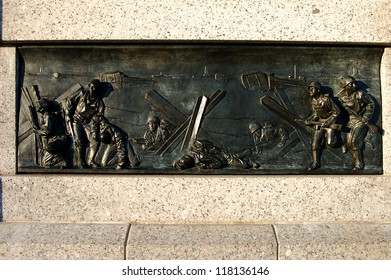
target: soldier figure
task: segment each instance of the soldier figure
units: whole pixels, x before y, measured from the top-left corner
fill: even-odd
[[[65,113],[66,111],[66,121],[71,134],[72,134],[74,143],[74,150],[76,157],[76,165],[80,168],[90,167],[95,168],[99,166],[95,161],[95,156],[99,148],[100,142],[98,138],[98,123],[94,122],[93,120],[96,115],[104,115],[105,106],[99,94],[101,84],[99,80],[93,79],[88,85],[88,90],[82,90],[77,95],[66,100]],[[85,138],[88,142],[89,152],[87,163],[86,162],[86,148]]]
[[[273,125],[270,121],[265,121],[262,126],[259,122],[255,121],[249,124],[249,130],[253,137],[255,148],[255,153],[257,154],[261,153],[264,146],[272,146],[276,144],[279,147],[283,147],[288,139],[288,134],[286,130],[280,126]]]
[[[180,170],[189,169],[195,167],[199,169],[218,169],[226,167],[230,167],[244,169],[252,168],[254,163],[250,160],[237,154],[233,154],[227,151],[221,150],[215,146],[210,141],[201,139],[197,139],[193,144],[189,152],[182,156],[181,158],[174,162],[173,167]]]
[[[356,79],[350,76],[345,76],[340,79],[341,92],[340,90],[339,99],[343,106],[349,114],[349,120],[348,127],[351,129],[347,136],[346,143],[347,146],[351,152],[354,160],[353,170],[359,170],[364,168],[364,164],[363,160],[362,151],[364,140],[368,131],[367,123],[371,118],[375,108],[375,104],[372,98],[362,90],[356,90]]]
[[[171,135],[174,132],[175,128],[173,124],[172,124],[167,120],[166,119],[162,119],[160,122],[160,125],[158,129],[157,128],[156,138],[156,142],[164,143]]]
[[[161,143],[157,141],[157,139],[158,129],[160,124],[160,120],[159,118],[155,116],[150,116],[152,117],[148,117],[147,122],[148,129],[144,133],[142,149],[145,150],[154,150],[158,149]]]
[[[312,149],[312,162],[307,169],[309,171],[320,168],[321,164],[320,155],[321,157],[321,150],[326,142],[327,146],[334,147],[337,143],[337,137],[335,131],[336,125],[335,123],[340,113],[340,110],[329,95],[322,92],[322,85],[318,82],[312,82],[308,87],[311,100],[311,105],[313,113],[304,123],[307,125],[314,127],[314,132],[311,149]]]
[[[127,133],[118,127],[112,124],[103,116],[99,116],[99,130],[100,138],[101,142],[107,145],[102,157],[102,167],[106,167],[110,158],[111,150],[109,145],[114,145],[116,150],[117,158],[116,168],[117,170],[126,168],[130,166],[134,167],[139,165],[140,161],[139,157],[135,153],[133,147],[130,145]]]
[[[64,121],[60,113],[60,110],[55,110],[53,101],[49,101],[46,99],[39,99],[37,106],[37,110],[41,117],[39,121],[39,128],[33,131],[42,138],[43,150],[41,165],[46,167],[57,166],[63,168],[68,167],[69,161],[66,157],[66,150],[70,142],[70,140],[66,133]]]

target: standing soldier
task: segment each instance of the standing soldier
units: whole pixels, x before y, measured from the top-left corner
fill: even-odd
[[[76,165],[80,168],[91,167],[96,168],[99,166],[95,161],[95,156],[99,148],[98,129],[99,124],[94,122],[93,120],[96,115],[104,115],[104,109],[105,107],[103,101],[99,95],[101,84],[99,80],[93,79],[88,85],[88,90],[81,90],[77,95],[66,100],[65,112],[66,114],[65,118],[68,125],[68,128],[74,139],[74,152],[76,156]],[[86,152],[87,144],[85,140],[88,142],[89,152],[88,158],[86,164]]]
[[[311,106],[314,113],[303,123],[314,127],[314,132],[311,149],[312,151],[312,163],[308,166],[307,170],[310,171],[320,168],[321,164],[320,158],[325,139],[327,146],[334,147],[338,141],[335,132],[336,125],[335,123],[340,113],[338,106],[334,103],[329,95],[322,92],[322,85],[317,81],[311,83],[308,87],[311,100]]]
[[[346,143],[347,146],[351,152],[354,160],[353,170],[359,170],[364,168],[364,165],[362,153],[362,149],[365,137],[368,131],[368,122],[372,116],[375,108],[375,104],[371,96],[365,93],[364,91],[356,89],[356,80],[351,76],[345,76],[340,79],[341,92],[340,90],[339,99],[343,106],[349,114],[349,120],[348,127],[351,129],[347,136]]]

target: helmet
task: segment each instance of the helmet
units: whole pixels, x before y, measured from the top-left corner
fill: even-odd
[[[43,98],[37,101],[38,105],[37,103],[38,110],[49,111],[50,103],[48,99]]]
[[[150,116],[150,118],[149,116],[146,123],[148,124],[151,123],[155,123],[159,125],[160,123],[160,121],[158,117],[154,116]]]
[[[355,78],[354,78],[351,76],[345,76],[341,78],[340,79],[340,84],[341,88],[343,88],[352,83],[356,82]]]
[[[308,89],[309,88],[313,87],[319,90],[323,87],[322,86],[320,82],[316,81],[313,82],[308,85]]]
[[[98,79],[94,79],[90,81],[88,85],[89,86],[93,86],[97,88],[101,83]]]
[[[185,155],[180,158],[180,159],[175,162],[174,162],[173,166],[177,169],[181,170],[191,168],[195,166],[195,162],[193,157],[189,155]]]
[[[252,135],[255,131],[256,131],[262,128],[261,124],[259,122],[255,121],[253,123],[252,121],[249,125],[249,130]]]

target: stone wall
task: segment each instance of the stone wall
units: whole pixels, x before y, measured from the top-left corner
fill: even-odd
[[[3,0],[2,5],[2,41],[0,47],[0,125],[0,161],[2,214],[4,223],[0,223],[0,258],[67,258],[76,259],[99,258],[192,258],[337,259],[346,258],[373,259],[391,258],[391,211],[389,205],[391,198],[391,138],[391,36],[390,21],[391,7],[388,0],[374,0],[369,2],[360,0],[346,1],[333,0],[323,3],[314,0],[290,2],[280,0],[270,1],[123,1],[119,0],[59,1],[21,1]],[[174,42],[236,42],[297,44],[380,45],[385,47],[381,66],[383,127],[383,160],[384,174],[379,176],[298,176],[202,176],[84,175],[16,174],[16,47],[20,45],[48,43],[73,44],[93,43],[100,44],[119,42],[129,44],[167,41]],[[216,248],[223,245],[228,249],[218,254]],[[108,232],[118,237],[106,238]],[[60,231],[64,238],[57,238]]]

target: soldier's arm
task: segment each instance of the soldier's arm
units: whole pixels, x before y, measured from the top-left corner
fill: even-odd
[[[370,120],[374,112],[375,108],[375,103],[371,96],[368,94],[363,94],[362,96],[362,100],[364,104],[365,108],[365,109],[362,115],[362,118],[366,121]]]
[[[314,121],[318,121],[319,117],[315,111],[305,120],[309,122]]]

